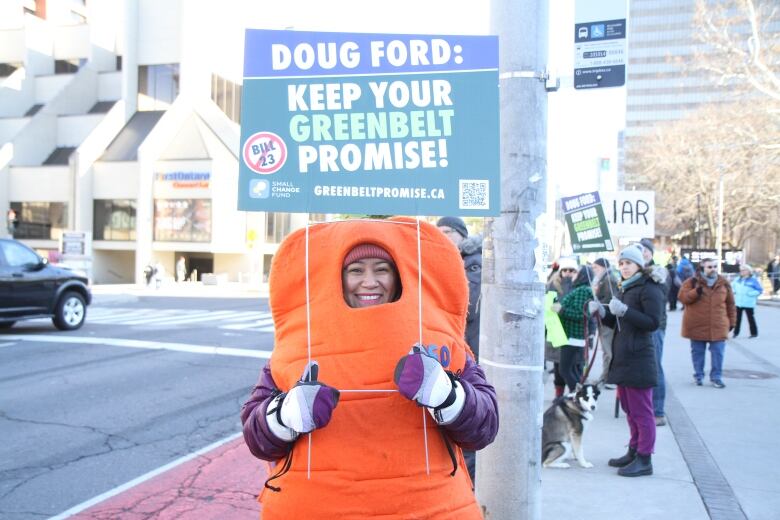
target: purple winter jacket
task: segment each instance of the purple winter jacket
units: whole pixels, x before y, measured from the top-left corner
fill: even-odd
[[[451,424],[442,426],[449,438],[463,449],[470,450],[479,450],[493,442],[498,431],[499,421],[497,400],[494,387],[487,382],[484,371],[468,356],[459,380],[464,389],[466,396],[465,404],[458,418]],[[272,399],[279,391],[273,380],[269,362],[262,370],[260,377],[250,397],[241,409],[241,417],[245,442],[253,455],[263,460],[276,461],[286,456],[294,443],[289,443],[279,439],[269,430],[265,418],[267,408]]]

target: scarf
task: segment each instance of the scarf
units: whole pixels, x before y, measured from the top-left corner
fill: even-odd
[[[706,283],[709,288],[712,288],[717,280],[718,276],[716,272],[715,274],[714,274],[710,276],[703,276],[704,279]]]
[[[642,273],[643,272],[639,271],[627,279],[623,280],[620,284],[620,289],[624,292],[630,287],[638,282],[642,277]]]

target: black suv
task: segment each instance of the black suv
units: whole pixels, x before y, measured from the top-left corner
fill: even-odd
[[[87,279],[67,269],[52,266],[26,245],[11,239],[0,239],[0,329],[10,328],[17,320],[45,317],[51,317],[54,325],[61,330],[75,330],[82,326],[86,317],[87,305],[91,304],[91,295]]]

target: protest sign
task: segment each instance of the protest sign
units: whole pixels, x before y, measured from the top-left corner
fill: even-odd
[[[630,238],[651,238],[655,236],[655,191],[620,191],[601,193],[603,206],[610,232],[613,237]]]
[[[600,199],[598,192],[590,192],[571,197],[562,198],[562,205],[570,236],[573,252],[580,253],[612,251],[613,247]]]
[[[491,36],[432,36],[248,30],[246,35],[241,117],[241,151],[238,200],[240,210],[297,212],[484,216],[499,215],[498,38]]]

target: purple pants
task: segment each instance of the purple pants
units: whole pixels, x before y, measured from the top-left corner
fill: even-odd
[[[653,388],[641,388],[618,386],[618,396],[622,408],[626,415],[630,431],[630,447],[636,449],[639,454],[648,455],[653,453],[656,435],[656,429],[652,398]]]

